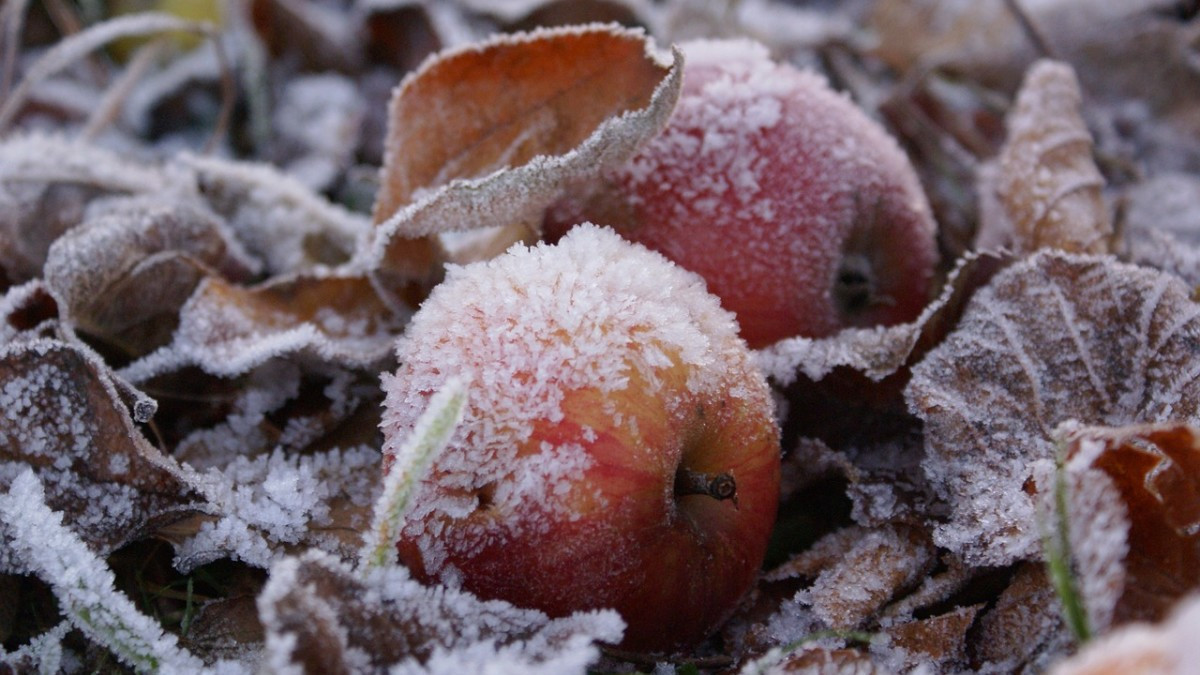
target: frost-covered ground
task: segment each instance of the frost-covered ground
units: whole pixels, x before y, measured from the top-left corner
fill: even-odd
[[[1195,4],[1170,0],[855,0],[847,2],[652,0],[252,0],[110,3],[7,0],[0,20],[0,671],[567,673],[644,671],[1069,672],[1186,671],[1195,661],[1200,575],[1200,260],[1200,26]],[[411,579],[392,547],[418,477],[462,414],[461,381],[434,398],[383,484],[380,374],[396,370],[395,342],[446,267],[493,258],[515,241],[535,241],[544,210],[564,191],[627,159],[657,134],[673,111],[684,74],[674,43],[698,37],[750,37],[775,57],[820,73],[890,131],[915,165],[938,221],[940,291],[914,323],[783,341],[754,353],[777,393],[785,475],[779,521],[761,580],[715,637],[685,654],[631,654],[614,649],[624,622],[604,609],[560,618]],[[613,21],[639,28],[554,29],[547,27]]]

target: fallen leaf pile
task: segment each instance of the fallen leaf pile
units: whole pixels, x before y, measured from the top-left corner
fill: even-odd
[[[1136,664],[1182,673],[1195,659],[1200,579],[1200,198],[1200,76],[1195,3],[958,0],[818,3],[603,0],[238,0],[192,3],[201,16],[177,17],[170,2],[8,2],[0,7],[0,672],[391,672],[398,673],[771,672],[1126,672]],[[942,289],[915,323],[782,341],[755,353],[780,402],[785,468],[779,520],[761,580],[720,632],[688,654],[630,654],[614,649],[624,625],[611,610],[557,617],[413,580],[381,537],[403,488],[382,483],[379,373],[395,370],[393,344],[449,264],[469,264],[539,238],[543,212],[560,195],[630,157],[665,126],[681,89],[685,38],[753,37],[780,59],[819,69],[898,137],[919,171],[940,225]],[[455,412],[450,398],[430,411],[430,435]]]

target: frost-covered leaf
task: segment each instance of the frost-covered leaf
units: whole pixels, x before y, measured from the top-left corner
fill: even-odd
[[[562,619],[550,619],[538,611],[517,608],[501,601],[482,601],[458,589],[423,586],[410,578],[406,569],[399,567],[375,568],[364,577],[324,554],[309,552],[297,558],[286,558],[273,565],[270,578],[257,603],[266,632],[266,663],[275,673],[298,667],[308,672],[349,672],[397,667],[401,673],[455,673],[486,670],[490,666],[509,668],[497,672],[552,672],[538,668],[554,664],[562,669],[555,672],[582,672],[600,655],[593,641],[618,642],[624,626],[617,614],[609,610],[578,613]]]
[[[269,165],[190,155],[178,157],[179,166],[195,171],[201,192],[215,210],[224,217],[249,252],[266,263],[266,273],[274,275],[305,270],[320,265],[333,266],[349,261],[369,227],[368,219],[327,201],[296,179]]]
[[[1123,675],[1127,673],[1153,673],[1161,675],[1183,675],[1193,671],[1200,660],[1200,648],[1195,637],[1200,633],[1200,596],[1193,595],[1188,598],[1166,619],[1158,625],[1131,624],[1091,643],[1077,654],[1055,665],[1049,672],[1053,675]]]
[[[965,666],[967,634],[983,605],[983,603],[953,609],[943,614],[897,624],[889,627],[886,631],[889,638],[887,654],[902,663],[904,667],[915,668],[922,664],[935,665],[943,669],[961,668]]]
[[[179,647],[177,637],[165,633],[157,622],[138,611],[129,598],[115,589],[113,573],[74,531],[63,522],[63,515],[48,507],[42,485],[32,470],[26,469],[15,477],[0,496],[0,520],[9,543],[8,554],[50,584],[67,618],[91,639],[109,649],[126,665],[141,671],[196,672],[201,666],[201,660]]]
[[[1040,556],[1031,481],[1050,474],[1056,454],[1055,427],[1069,420],[1106,427],[1195,417],[1200,406],[1200,366],[1196,366],[1200,342],[1200,314],[1188,291],[1174,276],[1101,258],[1043,251],[1001,273],[973,298],[955,332],[915,367],[906,395],[911,410],[924,421],[926,473],[938,496],[951,508],[950,518],[935,529],[936,542],[976,564],[1000,565]]]
[[[931,570],[936,558],[927,534],[916,528],[895,526],[873,529],[851,527],[828,535],[807,551],[769,574],[769,581],[795,576],[808,577],[814,580],[792,602],[808,606],[824,628],[843,629],[856,628],[872,617],[901,591],[910,587]]]
[[[1039,563],[1027,563],[1017,567],[1010,581],[992,605],[984,611],[978,620],[972,643],[974,659],[985,667],[1009,670],[1024,668],[1032,672],[1042,671],[1049,663],[1072,648],[1073,640],[1063,621],[1057,597],[1045,573],[1045,566]]]
[[[1071,535],[1091,536],[1094,540],[1074,545],[1076,557],[1081,549],[1094,551],[1093,557],[1100,555],[1118,556],[1115,562],[1122,567],[1124,585],[1107,589],[1108,609],[1118,623],[1135,620],[1161,621],[1180,598],[1200,588],[1200,507],[1200,432],[1189,425],[1168,425],[1112,429],[1080,429],[1071,436],[1072,467],[1077,463],[1103,473],[1111,482],[1127,516],[1127,542],[1115,541],[1100,527],[1086,527],[1103,505],[1091,505],[1091,513],[1078,509],[1071,514]],[[1089,583],[1088,570],[1080,569],[1080,584],[1086,592]],[[1098,593],[1084,594],[1089,602]]]
[[[1111,251],[1112,225],[1103,195],[1104,181],[1093,159],[1092,138],[1080,113],[1082,96],[1072,68],[1063,63],[1043,59],[1030,68],[1007,120],[1008,139],[1001,151],[995,189],[1013,231],[1012,247],[1019,252],[1028,252],[1043,248],[1057,248],[1078,253],[1106,253]]]
[[[15,284],[40,276],[47,252],[54,240],[81,221],[90,202],[99,197],[106,196],[168,192],[178,185],[180,173],[157,166],[132,161],[112,152],[89,144],[41,134],[14,135],[0,143],[0,284]]]
[[[816,383],[838,370],[845,369],[858,373],[876,383],[894,374],[942,339],[957,321],[969,297],[1007,262],[1003,257],[993,253],[969,254],[960,261],[948,278],[939,296],[913,322],[887,327],[849,328],[825,338],[792,337],[755,352],[756,363],[771,379],[782,386],[788,386],[803,378]]]
[[[11,288],[0,298],[0,347],[21,336],[32,338],[39,337],[52,337],[53,331],[44,335],[40,333],[40,328],[49,328],[52,324],[56,325],[59,314],[59,301],[39,278]]]
[[[1200,176],[1187,173],[1165,173],[1144,180],[1129,187],[1122,197],[1120,229],[1123,239],[1125,254],[1130,262],[1160,269],[1177,275],[1192,287],[1200,286]]]
[[[168,386],[180,380],[174,375],[152,381],[150,385],[171,390],[163,399],[163,415],[179,424],[189,422],[197,428],[171,431],[168,440],[182,432],[173,452],[183,463],[183,479],[207,500],[206,513],[177,524],[159,535],[176,545],[176,567],[188,570],[226,556],[265,569],[277,558],[300,547],[315,547],[346,559],[355,557],[361,545],[361,534],[371,523],[371,508],[379,493],[380,462],[378,425],[381,395],[375,378],[342,372],[324,375],[303,372],[296,364],[277,359],[261,366],[238,381],[212,380],[184,373],[182,381],[199,383],[194,391]],[[196,411],[194,420],[179,414],[180,407],[203,408],[210,398],[212,409]]]
[[[327,73],[293,78],[287,85],[274,109],[273,158],[288,174],[313,190],[326,190],[332,188],[354,161],[367,104],[353,81],[345,77]]]
[[[373,368],[388,360],[392,344],[403,323],[381,300],[365,276],[340,272],[316,273],[278,277],[251,289],[233,285],[216,276],[205,279],[181,310],[178,327],[171,343],[124,368],[123,374],[132,381],[140,381],[188,366],[197,366],[208,373],[221,376],[240,376],[272,359],[284,357],[338,365],[353,369]]]
[[[103,211],[62,236],[51,246],[45,267],[46,282],[66,303],[66,313],[73,326],[134,357],[167,343],[176,325],[180,308],[204,277],[218,273],[236,281],[249,277],[255,263],[248,259],[223,223],[197,205],[133,199],[106,205]]]
[[[535,235],[544,210],[568,184],[593,176],[606,167],[625,160],[663,127],[677,99],[682,78],[681,56],[665,62],[642,33],[610,26],[590,26],[548,30],[497,38],[466,48],[441,53],[403,81],[392,98],[380,192],[376,199],[370,264],[387,288],[428,282],[431,268],[440,256],[433,234],[493,228],[472,240],[454,258],[459,261],[491,257],[515,241]]]
[[[49,507],[63,512],[68,525],[96,549],[105,553],[161,524],[180,518],[196,505],[195,495],[167,468],[168,462],[140,435],[106,367],[75,347],[57,341],[37,340],[0,348],[0,485],[8,486],[22,470],[33,466],[46,489]],[[0,569],[11,572],[15,568],[11,549],[0,547]]]

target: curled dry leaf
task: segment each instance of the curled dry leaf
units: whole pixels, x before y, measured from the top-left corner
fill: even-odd
[[[847,369],[877,382],[895,374],[941,340],[953,328],[971,295],[1007,262],[1006,258],[996,253],[970,253],[959,261],[948,277],[938,298],[931,303],[914,322],[887,327],[849,328],[827,338],[792,337],[782,340],[755,353],[756,362],[772,381],[786,387],[804,378],[812,382],[818,382],[837,370]]]
[[[103,215],[93,216],[58,239],[50,248],[45,267],[46,284],[66,302],[66,315],[75,327],[130,356],[139,356],[167,342],[176,326],[179,310],[201,280],[216,273],[237,281],[249,277],[254,266],[222,222],[198,204],[153,202],[134,198],[105,206]]]
[[[1188,6],[1161,0],[1127,0],[1117,3],[1100,0],[1044,0],[1019,4],[1030,24],[1025,27],[1008,0],[932,0],[916,3],[905,0],[881,0],[872,4],[869,23],[880,39],[874,52],[895,68],[906,71],[939,66],[969,80],[1005,90],[1013,90],[1042,47],[1059,58],[1075,65],[1089,94],[1110,101],[1134,99],[1165,117],[1185,117],[1182,111],[1194,107],[1200,94],[1200,72],[1188,55],[1192,53],[1200,25],[1187,19]]]
[[[48,506],[65,514],[66,523],[92,547],[104,553],[185,515],[199,504],[195,494],[174,475],[170,461],[153,448],[137,430],[107,367],[90,355],[66,343],[43,339],[0,347],[0,477],[0,485],[6,486],[26,467],[33,467],[45,486]],[[0,571],[11,573],[16,562],[9,556],[7,547],[0,547]]]
[[[505,36],[437,55],[404,80],[392,98],[381,186],[374,208],[375,227],[369,263],[382,287],[401,292],[433,283],[442,254],[434,235],[492,228],[452,258],[458,262],[491,257],[513,242],[536,235],[543,211],[568,184],[596,175],[601,169],[630,158],[639,146],[663,128],[677,100],[682,78],[681,56],[665,61],[656,54],[651,41],[640,31],[591,25]]]
[[[135,382],[193,365],[215,376],[234,376],[244,374],[274,358],[285,357],[338,365],[351,369],[377,368],[390,358],[392,342],[402,327],[402,321],[383,304],[365,275],[331,272],[279,277],[251,289],[231,284],[216,276],[203,281],[180,311],[179,326],[171,343],[124,368],[122,375]]]
[[[1188,425],[1164,425],[1160,426],[1139,426],[1116,429],[1081,429],[1072,434],[1069,449],[1072,465],[1078,463],[1104,473],[1112,482],[1127,511],[1128,547],[1104,546],[1103,540],[1091,547],[1098,550],[1115,549],[1123,555],[1124,586],[1113,590],[1116,623],[1136,620],[1161,621],[1181,598],[1200,587],[1196,571],[1200,569],[1200,431]],[[1075,524],[1084,514],[1071,513],[1072,536],[1077,528],[1090,531]],[[1087,578],[1080,584],[1087,588]]]
[[[796,577],[812,578],[812,583],[802,592],[804,604],[808,605],[825,628],[852,629],[877,616],[880,610],[900,593],[910,589],[931,570],[935,561],[935,553],[927,534],[918,529],[905,526],[891,526],[879,528],[851,527],[826,536],[811,548],[768,575],[769,580]],[[845,591],[850,588],[856,589],[852,594]]]
[[[1111,250],[1112,225],[1103,194],[1104,180],[1095,164],[1092,153],[1092,138],[1080,113],[1082,97],[1073,69],[1066,64],[1043,59],[1029,69],[1007,121],[1008,137],[1000,155],[995,188],[1007,219],[1013,229],[1013,246],[1017,251],[1028,252],[1043,248],[1054,248],[1083,253],[1107,253]]]
[[[273,275],[304,271],[321,265],[332,266],[350,261],[369,226],[367,219],[320,197],[303,184],[270,165],[231,161],[210,157],[184,155],[177,160],[180,166],[194,172],[201,193],[215,211],[224,218],[251,254],[264,260],[266,273]]]
[[[56,239],[83,219],[88,206],[96,197],[168,192],[177,184],[178,172],[127,160],[112,152],[84,143],[53,136],[33,134],[12,136],[0,143],[0,286],[18,283],[40,276],[47,252]]]
[[[924,421],[925,449],[924,470],[937,494],[950,507],[949,519],[934,530],[936,543],[962,555],[973,565],[1000,565],[1041,556],[1032,487],[1052,471],[1058,448],[1054,428],[1069,420],[1108,426],[1195,418],[1200,407],[1200,382],[1197,361],[1200,342],[1200,308],[1190,300],[1191,291],[1173,276],[1103,258],[1046,251],[1006,269],[973,298],[957,329],[914,368],[906,393],[910,409]]]
[[[554,672],[552,664],[582,668],[600,656],[592,641],[618,642],[624,625],[615,612],[608,610],[576,614],[555,620],[533,610],[520,609],[500,601],[482,601],[463,591],[440,587],[425,587],[411,579],[403,567],[378,568],[364,577],[331,557],[312,550],[298,558],[284,558],[272,567],[270,578],[257,603],[266,633],[266,659],[277,667],[288,665],[310,672],[350,672],[399,666],[399,672],[480,672],[485,667],[511,666],[513,672]]]

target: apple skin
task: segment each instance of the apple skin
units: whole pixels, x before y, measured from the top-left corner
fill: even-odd
[[[420,581],[459,585],[478,595],[544,611],[555,618],[586,609],[615,608],[628,624],[622,647],[642,651],[681,650],[702,640],[727,618],[757,577],[776,515],[780,475],[779,433],[769,392],[732,320],[697,277],[608,231],[588,226],[574,230],[556,246],[517,247],[494,261],[453,269],[418,312],[397,349],[401,367],[385,381],[385,468],[431,395],[451,375],[467,376],[472,383],[464,421],[419,487],[396,548],[402,561]],[[709,478],[731,476],[737,488],[734,500],[678,488],[684,473]],[[601,375],[589,382],[586,370],[593,361]]]
[[[753,349],[793,336],[823,337],[849,326],[902,323],[916,318],[929,299],[938,255],[930,206],[909,161],[893,138],[846,97],[834,92],[820,75],[771,61],[765,48],[745,40],[686,42],[683,91],[667,127],[628,162],[604,173],[598,181],[578,186],[545,213],[544,238],[553,242],[575,223],[587,221],[614,227],[623,237],[641,243],[703,277],[725,307],[737,315],[742,335]]]

